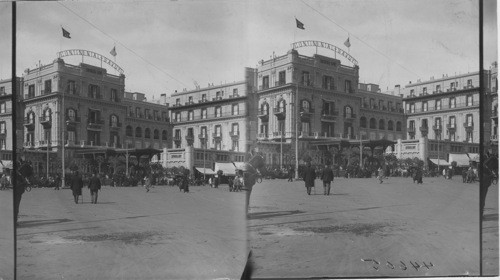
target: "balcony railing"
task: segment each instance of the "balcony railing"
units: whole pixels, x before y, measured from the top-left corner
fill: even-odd
[[[437,130],[441,131],[442,130],[442,126],[440,125],[433,125],[433,130]]]
[[[230,137],[239,137],[240,136],[240,132],[238,131],[230,131]]]
[[[472,129],[474,125],[474,123],[472,122],[465,122],[464,125],[465,128],[468,129]]]
[[[220,132],[218,133],[216,132],[212,134],[212,136],[214,139],[217,138],[222,138],[222,134]]]
[[[285,133],[280,131],[276,131],[278,132],[273,132],[273,138],[283,138],[285,137]]]
[[[455,130],[456,128],[456,124],[454,123],[448,123],[446,127],[447,127],[448,130]]]
[[[415,127],[408,127],[407,131],[409,132],[407,133],[415,133],[416,131]]]
[[[174,141],[182,141],[182,139],[180,135],[175,135],[173,138]]]
[[[327,120],[335,120],[336,117],[338,117],[339,113],[338,111],[323,111],[321,115],[321,119],[322,121]]]
[[[193,141],[194,139],[194,135],[192,134],[187,134],[185,137],[186,140],[189,141]]]
[[[200,140],[207,139],[207,134],[206,133],[202,133],[198,135],[198,137]]]
[[[75,116],[69,117],[71,116],[66,116],[66,122],[69,123],[80,123],[80,121],[81,121],[79,116]]]
[[[420,126],[419,130],[420,128],[420,131],[425,132],[423,131],[427,132],[428,130],[428,126]]]
[[[356,118],[356,114],[352,113],[350,114],[344,114],[344,118],[347,119],[354,119]]]
[[[7,130],[5,129],[0,129],[0,135],[1,137],[5,137],[7,133]]]
[[[257,137],[261,139],[267,139],[268,138],[268,134],[266,133],[259,133]]]

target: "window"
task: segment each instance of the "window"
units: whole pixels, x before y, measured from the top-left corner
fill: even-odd
[[[6,139],[0,139],[0,150],[6,150]]]
[[[67,91],[68,93],[73,95],[76,94],[76,85],[75,81],[71,80],[68,80],[67,89]]]
[[[392,101],[388,101],[388,106],[389,110],[393,110],[393,102]]]
[[[473,87],[472,83],[472,79],[468,79],[467,82],[467,88],[469,88]]]
[[[202,94],[202,102],[206,102],[207,100],[207,95],[206,94]]]
[[[204,108],[202,109],[201,110],[201,119],[206,119],[207,117],[207,110],[208,109]]]
[[[215,137],[220,137],[222,136],[221,127],[222,126],[218,125],[216,126],[215,127]]]
[[[467,116],[466,114],[466,122],[467,126],[473,126],[473,116],[472,114],[468,114]]]
[[[436,93],[440,93],[441,91],[441,86],[440,85],[436,85]]]
[[[375,100],[372,98],[370,98],[370,104],[369,105],[371,109],[373,109],[375,105]]]
[[[48,94],[52,92],[51,85],[51,80],[47,80],[43,83],[45,84],[44,90],[44,94]]]
[[[188,97],[188,102],[189,104],[193,104],[193,97],[191,96]]]
[[[456,87],[458,87],[458,82],[451,82],[450,85],[450,90],[452,91],[456,90]]]
[[[151,137],[151,132],[150,128],[146,128],[145,131],[145,138],[150,139]]]
[[[310,112],[310,102],[306,100],[302,100],[301,105],[301,111],[308,112]]]
[[[301,134],[307,136],[311,135],[310,134],[310,123],[308,122],[302,122],[301,125]]]
[[[349,80],[345,80],[345,92],[349,93],[352,92],[351,85],[351,81]]]
[[[114,101],[118,101],[117,90],[115,89],[111,89],[110,94],[110,100]]]
[[[35,85],[33,84],[34,85],[29,85],[28,90],[28,98],[31,98],[35,96]]]
[[[353,117],[352,108],[349,106],[345,106],[344,109],[344,117],[347,118],[351,118]]]
[[[239,115],[239,104],[233,104],[232,107],[232,115]]]
[[[302,85],[309,86],[310,84],[310,76],[309,72],[305,71],[303,71],[302,74],[301,81]]]
[[[176,101],[175,105],[178,106],[180,106],[180,98],[177,98]]]
[[[43,116],[44,121],[50,121],[51,119],[51,111],[50,109],[46,109],[45,111],[44,109]]]
[[[367,121],[366,117],[362,116],[360,119],[360,127],[362,128],[366,128],[367,126]]]
[[[150,109],[145,109],[145,118],[150,119],[152,119],[152,115],[150,113]]]
[[[421,127],[424,128],[428,128],[428,124],[427,119],[423,119],[421,123]]]
[[[100,97],[100,89],[97,85],[89,84],[88,89],[88,97],[95,99],[99,99]]]
[[[93,110],[89,109],[88,117],[88,121],[91,123],[98,124],[100,123],[100,116],[101,112],[97,110]]]
[[[330,90],[334,90],[334,82],[333,77],[324,75],[326,76],[323,76],[322,87],[324,89]]]
[[[466,106],[473,106],[473,97],[472,95],[468,95],[466,98],[466,102],[467,102]]]
[[[238,139],[233,139],[232,142],[232,151],[239,151],[239,143]]]
[[[434,123],[435,121],[434,126],[436,127],[433,127],[437,130],[442,130],[441,123],[441,118],[437,117],[439,118],[435,118]]]
[[[428,102],[426,101],[425,100],[422,104],[422,110],[423,112],[427,112],[428,110]]]
[[[416,104],[412,103],[410,105],[410,111],[411,113],[415,113],[415,105]]]
[[[410,97],[413,97],[415,95],[414,90],[415,89],[411,89],[410,92]]]
[[[133,135],[133,130],[131,126],[129,124],[126,128],[126,136],[132,137]]]
[[[267,75],[263,77],[262,80],[262,89],[264,90],[269,88],[269,76]]]
[[[262,104],[260,110],[261,110],[260,114],[261,112],[261,115],[268,115],[269,113],[269,105],[267,102]]]
[[[6,94],[5,89],[5,87],[0,87],[0,95],[5,95]]]
[[[233,97],[238,97],[239,96],[238,92],[238,88],[234,88],[233,91]]]
[[[400,121],[397,121],[396,126],[396,131],[401,131],[402,130],[402,126]]]
[[[110,126],[113,127],[118,127],[118,117],[115,115],[111,115],[110,118]]]
[[[455,108],[456,106],[456,101],[455,97],[450,97],[449,102],[449,107],[451,108]]]
[[[6,134],[6,123],[4,122],[0,122],[0,134]]]
[[[6,102],[1,102],[0,105],[0,113],[6,113]]]
[[[231,134],[235,135],[239,133],[239,124],[237,123],[233,123],[232,126]]]
[[[435,103],[435,110],[441,110],[441,100],[436,100]]]
[[[188,112],[188,121],[190,121],[194,120],[194,111],[192,110]]]
[[[379,122],[379,129],[381,130],[385,130],[385,121],[382,119],[380,119]]]
[[[456,128],[456,117],[454,116],[450,116],[449,119],[449,127],[452,128]]]
[[[286,84],[286,72],[284,71],[280,71],[278,75],[279,77],[278,84],[280,85],[282,85]]]
[[[376,129],[376,122],[375,118],[371,118],[370,121],[370,129]]]
[[[427,87],[423,87],[423,94],[427,94]]]
[[[386,129],[393,131],[394,129],[393,122],[394,121],[390,120],[388,122],[388,128]]]
[[[142,129],[141,127],[137,127],[135,131],[135,137],[142,137]]]
[[[139,118],[140,116],[141,118],[141,112],[139,107],[136,107],[135,112],[135,117]]]
[[[282,99],[282,101],[281,99],[278,103],[278,108],[279,112],[285,112],[285,104],[286,106],[285,100]]]
[[[200,133],[203,138],[207,138],[207,128],[208,127],[204,126],[202,128],[201,126],[200,132],[202,133]]]
[[[159,130],[158,129],[154,129],[153,134],[153,139],[158,140],[159,138]]]
[[[383,109],[384,105],[384,101],[383,100],[379,100],[378,104],[378,108],[381,109]]]
[[[223,96],[223,91],[217,91],[216,94],[216,100],[221,100]]]
[[[222,107],[219,106],[215,108],[215,117],[218,118],[216,117],[221,117],[222,115]]]

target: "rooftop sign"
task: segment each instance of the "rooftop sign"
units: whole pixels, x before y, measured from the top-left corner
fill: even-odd
[[[306,40],[308,41],[302,41],[291,43],[292,49],[294,49],[302,47],[319,47],[332,50],[333,51],[345,57],[351,62],[355,65],[358,65],[358,61],[347,52],[335,46],[325,42],[310,40]]]
[[[74,49],[70,50],[67,50],[61,51],[57,53],[58,58],[60,58],[68,56],[85,56],[94,58],[109,65],[121,74],[123,74],[124,70],[114,62],[108,58],[100,54],[91,51],[78,49]]]

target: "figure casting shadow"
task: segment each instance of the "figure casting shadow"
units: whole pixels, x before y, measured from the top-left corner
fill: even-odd
[[[42,226],[61,223],[70,222],[74,220],[68,219],[47,219],[45,220],[39,220],[23,221],[19,221],[17,227],[20,228],[28,228]]]
[[[247,218],[251,220],[256,219],[263,219],[277,217],[282,216],[293,215],[298,214],[305,213],[305,211],[295,210],[291,211],[274,211],[262,212],[250,213],[250,216]]]

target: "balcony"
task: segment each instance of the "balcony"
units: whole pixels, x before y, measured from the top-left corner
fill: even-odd
[[[467,130],[472,130],[474,125],[474,123],[472,122],[465,122],[464,124],[464,128]]]
[[[448,131],[453,132],[456,130],[456,124],[454,123],[448,123],[446,127],[447,127]]]
[[[121,129],[122,125],[122,123],[120,122],[114,122],[116,123],[110,122],[109,125],[111,129],[112,130],[113,130],[117,131]]]
[[[80,117],[78,116],[66,116],[66,124],[69,125],[74,125],[81,122]]]
[[[314,109],[312,108],[300,108],[300,116],[302,120],[306,121],[310,119],[314,112]]]
[[[173,137],[173,141],[176,142],[181,142],[182,140],[182,139],[180,135],[176,135]]]
[[[433,128],[434,131],[442,131],[442,126],[440,125],[434,125]]]
[[[202,133],[198,135],[198,137],[202,142],[207,140],[208,137],[206,133]]]
[[[344,119],[356,119],[356,114],[352,113],[350,114],[344,114]]]
[[[189,145],[191,145],[194,141],[194,135],[192,134],[187,134],[185,137],[185,138]]]
[[[94,130],[101,131],[104,124],[104,120],[100,119],[89,119],[87,123],[87,129],[90,130]]]
[[[285,108],[279,107],[275,107],[273,111],[275,116],[279,119],[284,119],[286,116],[286,112]]]
[[[408,127],[407,130],[407,132],[411,134],[415,134],[416,131],[415,127]]]
[[[285,133],[280,131],[276,131],[278,132],[273,132],[273,134],[272,134],[274,139],[281,139],[285,137]]]
[[[259,109],[258,113],[258,117],[263,121],[261,122],[268,122],[269,118],[269,110],[265,110]]]
[[[24,142],[24,143],[23,147],[26,148],[34,148],[35,144],[34,146],[34,141],[27,141],[29,142]]]
[[[216,133],[213,133],[212,137],[215,139],[219,139],[219,141],[222,137],[222,135],[219,131],[219,133],[215,132]]]
[[[233,138],[239,138],[240,134],[239,131],[230,131],[230,137]]]
[[[330,122],[335,121],[339,114],[339,112],[337,111],[323,111],[321,115],[321,121],[325,121]]]
[[[287,83],[283,80],[278,80],[280,81],[275,81],[275,86],[281,86],[286,84]]]
[[[35,121],[34,123],[34,118],[30,118],[26,117],[24,119],[24,126],[29,130],[33,130],[34,128]]]
[[[222,100],[222,96],[219,96],[212,98],[212,101],[215,101]]]
[[[355,140],[356,138],[356,136],[352,134],[349,134],[345,133],[340,135],[342,139],[344,139]]]
[[[6,138],[7,134],[7,130],[5,129],[0,129],[0,138],[2,139]]]
[[[418,129],[420,130],[422,134],[426,135],[428,131],[428,126],[422,126]]]
[[[313,137],[313,134],[309,132],[301,131],[299,132],[299,136],[297,137],[302,138],[309,138]]]
[[[498,134],[496,135],[491,135],[490,138],[491,141],[498,141]]]
[[[268,139],[268,134],[266,133],[259,133],[257,136],[257,138],[262,139]]]
[[[40,118],[39,116],[39,121],[41,125],[45,128],[43,129],[47,129],[51,127],[52,121],[51,117],[41,116]]]

